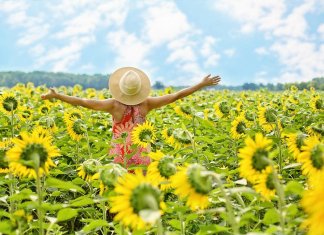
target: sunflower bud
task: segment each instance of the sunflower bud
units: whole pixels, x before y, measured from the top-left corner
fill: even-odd
[[[213,188],[215,177],[214,173],[206,170],[203,166],[196,164],[192,164],[188,169],[187,173],[189,181],[191,185],[195,190],[198,193],[204,194],[208,194]]]
[[[112,163],[108,163],[110,164],[105,165],[103,169],[101,170],[100,175],[100,180],[102,181],[105,186],[109,186],[114,187],[115,184],[118,178],[128,172],[127,171],[127,170],[118,164]]]
[[[168,179],[168,178],[176,173],[176,167],[174,163],[173,162],[173,157],[169,156],[164,156],[159,162],[157,167],[161,175],[162,176]]]

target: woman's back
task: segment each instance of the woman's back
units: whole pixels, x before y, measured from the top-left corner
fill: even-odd
[[[119,110],[123,112],[122,116],[118,121],[116,115],[113,116],[113,125],[112,129],[113,133],[113,139],[123,139],[123,143],[113,143],[111,149],[109,153],[114,156],[114,162],[121,164],[128,167],[132,165],[148,165],[150,162],[150,158],[146,156],[142,156],[142,152],[148,152],[150,151],[149,147],[145,148],[139,146],[136,148],[131,148],[132,143],[132,139],[131,135],[132,131],[137,125],[145,122],[145,113],[144,116],[141,112],[141,105],[125,105],[119,102]],[[135,154],[129,159],[124,159],[125,154]]]

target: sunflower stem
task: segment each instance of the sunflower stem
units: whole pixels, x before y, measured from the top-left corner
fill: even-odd
[[[229,222],[232,228],[233,232],[233,234],[240,234],[239,232],[239,228],[237,222],[236,222],[234,213],[233,208],[230,201],[229,197],[227,195],[223,185],[220,179],[219,179],[217,175],[215,178],[222,194],[225,199],[226,208],[229,215]]]
[[[183,213],[182,212],[178,212],[178,216],[180,221],[181,231],[181,235],[185,235],[185,221],[183,219]]]
[[[281,135],[279,127],[278,121],[276,121],[276,132],[279,143],[279,172],[281,175],[282,167],[282,150],[281,139]]]
[[[42,235],[44,234],[43,227],[43,214],[41,206],[42,206],[42,195],[41,182],[39,174],[39,168],[37,165],[36,170],[36,185],[38,197],[38,204],[37,211],[38,215],[39,229],[39,234]]]
[[[103,220],[106,221],[107,219],[107,211],[106,207],[105,203],[106,205],[105,201],[102,201],[102,206]],[[103,226],[103,234],[107,234],[107,230],[106,226]]]
[[[89,158],[92,158],[92,154],[90,149],[90,145],[88,132],[86,129],[86,137],[88,150]]]
[[[282,232],[282,234],[285,234],[285,215],[284,209],[286,205],[285,204],[285,200],[284,191],[279,179],[279,177],[272,161],[269,160],[269,162],[273,170],[274,180],[275,188],[279,199],[278,202],[278,207],[280,214],[280,224]]]
[[[15,211],[15,206],[12,201],[12,199],[11,199],[14,193],[15,189],[15,179],[13,175],[10,170],[9,175],[9,187],[10,197],[9,201],[10,207],[9,209],[11,214]],[[14,136],[14,112],[12,107],[11,112],[11,137],[13,140]]]
[[[162,223],[162,219],[160,219],[162,218],[158,219],[157,226],[157,234],[160,235],[164,235],[163,227]]]

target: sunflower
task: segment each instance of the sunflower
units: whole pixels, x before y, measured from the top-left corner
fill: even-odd
[[[32,177],[37,178],[37,172],[39,176],[41,176],[48,173],[51,166],[55,166],[52,160],[53,157],[59,156],[59,151],[51,142],[52,140],[50,136],[40,136],[35,133],[29,134],[23,131],[20,135],[21,139],[17,138],[13,139],[14,147],[7,151],[6,156],[9,162],[10,171],[11,171],[16,175],[22,177]],[[35,171],[38,169],[38,172]]]
[[[10,92],[5,92],[7,93],[3,93],[0,97],[0,111],[1,111],[5,114],[11,115],[12,110],[13,111],[16,111],[19,107],[19,103],[14,94]]]
[[[260,175],[262,175],[262,171],[269,167],[270,167],[268,160],[270,150],[272,141],[263,136],[261,133],[257,133],[254,140],[250,137],[245,138],[245,147],[240,149],[238,155],[241,159],[239,168],[240,172],[240,175],[248,180],[253,183],[257,180]]]
[[[192,142],[192,135],[187,131],[180,128],[178,128],[174,130],[173,135],[173,142],[170,144],[176,149],[180,149],[184,147],[190,146]]]
[[[309,136],[304,142],[304,146],[301,147],[302,152],[299,154],[298,159],[302,164],[302,171],[304,175],[309,176],[310,181],[316,180],[322,178],[320,177],[324,177],[324,144],[315,136]]]
[[[291,134],[288,134],[287,137],[288,137],[287,142],[288,147],[289,151],[290,152],[292,153],[295,159],[297,159],[298,156],[301,152],[301,147],[303,146],[304,142],[305,138],[306,140],[307,135],[303,133],[295,133]]]
[[[234,139],[239,139],[245,136],[246,128],[250,127],[248,122],[243,115],[240,115],[232,121],[231,126],[231,134]]]
[[[43,105],[39,105],[41,106],[38,108],[39,113],[43,115],[46,115],[50,112],[52,104],[51,106],[51,103],[48,101],[46,99]]]
[[[319,137],[317,138],[321,138],[324,134],[324,123],[314,124],[314,123],[312,124],[306,128],[306,131],[309,135]]]
[[[262,127],[265,131],[269,132],[275,129],[276,127],[277,113],[275,109],[269,107],[265,107],[259,106],[259,122]],[[279,124],[279,129],[280,127],[280,122]]]
[[[127,173],[127,170],[124,168],[119,164],[114,163],[110,163],[106,165],[102,167],[102,168],[100,171],[100,177],[99,175],[100,183],[100,195],[103,195],[104,191],[106,191],[110,188],[114,188],[115,184],[117,181],[117,179]]]
[[[68,124],[70,120],[78,119],[82,119],[83,115],[82,117],[82,112],[80,110],[76,109],[71,109],[69,110],[65,112],[64,111],[64,116],[63,118],[65,123]]]
[[[78,176],[87,181],[90,182],[93,180],[99,179],[99,168],[101,165],[101,164],[98,160],[94,159],[89,159],[85,161],[77,168],[78,172]]]
[[[20,118],[22,121],[31,120],[33,116],[32,113],[31,109],[26,107],[22,107],[19,111],[19,114],[18,114]]]
[[[164,128],[162,131],[162,136],[165,140],[167,144],[172,145],[173,145],[174,141],[173,132],[171,128]]]
[[[84,136],[86,132],[86,128],[83,121],[81,119],[73,118],[75,119],[71,119],[67,120],[67,125],[66,123],[68,133],[72,139],[76,141],[80,141],[83,136]]]
[[[158,182],[159,182],[161,190],[165,191],[166,190],[170,189],[172,186],[169,180],[171,176],[175,174],[176,172],[176,167],[174,163],[173,162],[174,158],[170,156],[164,154],[160,151],[156,151],[158,152],[151,152],[149,153],[149,157],[154,160],[152,161],[148,167],[147,173],[148,177],[151,177],[153,181]]]
[[[227,102],[225,101],[224,101],[214,104],[214,107],[216,115],[220,118],[227,118],[229,116],[230,110],[230,109]]]
[[[133,130],[131,134],[133,143],[134,143],[141,146],[145,148],[149,143],[153,143],[156,137],[155,134],[154,126],[150,123],[147,120],[145,123],[137,125]]]
[[[304,220],[301,226],[303,228],[307,229],[309,235],[320,235],[324,234],[324,228],[323,224],[324,218],[324,202],[323,198],[324,192],[324,184],[322,183],[313,188],[308,190],[304,192],[303,197],[301,201],[301,204],[304,209],[308,215],[308,218]]]
[[[261,194],[266,200],[270,200],[274,197],[276,192],[274,178],[275,177],[273,171],[271,167],[267,167],[259,176],[254,187],[256,191],[257,192]]]
[[[207,208],[209,203],[209,199],[208,194],[213,188],[214,180],[214,176],[213,172],[208,171],[202,166],[198,164],[193,164],[186,167],[180,167],[176,174],[171,177],[171,183],[175,190],[175,194],[176,194],[182,199],[186,199],[186,205],[193,210],[203,209]]]
[[[153,182],[151,178],[147,176],[143,176],[141,171],[136,170],[135,174],[127,173],[122,177],[118,178],[114,191],[116,195],[109,198],[111,203],[111,207],[110,211],[117,214],[114,218],[115,221],[119,221],[122,225],[130,227],[135,230],[145,229],[149,227],[162,215],[165,208],[165,204],[161,199],[161,193],[157,187],[155,182]],[[152,216],[145,216],[145,212],[151,212]]]
[[[188,105],[179,105],[175,107],[174,108],[175,112],[180,116],[185,117],[185,118],[190,120],[192,119],[192,115],[193,111],[191,107]]]
[[[321,96],[313,96],[310,102],[310,107],[312,108],[314,112],[318,112],[324,109],[323,100],[319,97]]]

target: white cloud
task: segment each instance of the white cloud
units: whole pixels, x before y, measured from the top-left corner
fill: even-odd
[[[276,42],[271,46],[270,50],[276,53],[280,62],[285,65],[285,69],[282,78],[290,81],[294,78],[294,81],[306,81],[318,76],[323,76],[324,72],[324,45],[317,47],[314,43],[308,42],[304,42],[296,39],[283,42]]]
[[[232,48],[224,50],[224,54],[229,57],[233,57],[235,55],[236,51],[234,48]]]
[[[156,1],[157,4],[152,5],[150,4],[146,9],[142,9],[146,12],[142,16],[145,23],[143,29],[142,34],[146,36],[148,41],[153,45],[159,45],[170,41],[175,39],[191,30],[191,27],[187,20],[186,15],[181,12],[176,6],[174,2],[168,1]]]
[[[322,25],[319,25],[317,31],[319,35],[319,39],[320,37],[323,41],[324,39],[324,24],[320,24]]]
[[[113,60],[112,67],[129,66],[139,67],[143,69],[149,66],[150,64],[147,58],[149,51],[150,53],[151,46],[138,38],[135,34],[129,33],[124,30],[117,31],[108,33],[107,38],[107,43],[116,54],[116,56]]]
[[[263,33],[266,39],[271,40],[269,48],[261,47],[255,49],[256,54],[265,55],[270,54],[278,58],[279,62],[282,66],[281,74],[274,80],[283,82],[283,80],[292,81],[304,81],[309,80],[316,76],[322,76],[324,73],[324,67],[323,46],[319,46],[314,39],[314,35],[309,33],[309,25],[307,21],[306,15],[315,11],[321,1],[311,0],[304,1],[300,4],[290,7],[286,5],[284,0],[273,1],[269,0],[260,1],[256,0],[237,1],[233,0],[219,0],[214,4],[215,10],[224,12],[229,15],[241,23],[241,32],[246,33],[250,33],[256,30]],[[320,37],[324,37],[324,26],[319,26],[318,31]]]
[[[260,55],[267,55],[268,54],[268,50],[264,47],[259,47],[255,49],[255,52]]]

